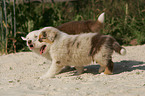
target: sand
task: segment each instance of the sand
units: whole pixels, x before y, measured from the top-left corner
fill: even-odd
[[[129,46],[125,47],[127,50],[127,54],[124,56],[120,56],[119,54],[115,53],[113,54],[114,68],[114,74],[112,75],[106,75],[100,74],[98,73],[99,65],[96,64],[87,66],[85,68],[85,72],[82,74],[77,76],[73,74],[77,71],[73,68],[59,74],[54,78],[44,79],[46,80],[40,80],[38,77],[42,76],[49,68],[51,63],[52,62],[47,60],[41,56],[38,56],[37,54],[30,52],[22,52],[14,54],[4,55],[0,56],[0,96],[145,96],[145,45],[140,45],[136,46]]]

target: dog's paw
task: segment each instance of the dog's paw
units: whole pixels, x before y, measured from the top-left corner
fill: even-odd
[[[103,73],[105,72],[101,72],[100,75],[107,75]]]
[[[102,75],[112,75],[114,73],[110,74],[107,74],[103,72],[99,74]]]
[[[44,75],[38,78],[42,80],[45,79],[50,78],[54,78],[54,75]]]

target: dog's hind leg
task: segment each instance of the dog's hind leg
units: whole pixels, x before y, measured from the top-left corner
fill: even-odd
[[[105,72],[104,73],[104,74],[108,74],[109,75],[113,73],[113,68],[114,64],[111,59],[103,61],[102,60],[99,62],[98,63],[100,64],[99,73]]]
[[[99,72],[100,73],[104,72],[105,68],[105,67],[100,65]]]
[[[51,78],[55,76],[56,74],[60,72],[63,67],[63,66],[59,64],[61,62],[59,61],[55,61],[57,62],[52,61],[52,63],[49,70],[48,70],[46,74],[41,77],[40,78],[40,79]]]
[[[107,75],[113,74],[113,70],[114,64],[111,59],[108,61],[108,62],[104,72],[104,74],[109,74]]]

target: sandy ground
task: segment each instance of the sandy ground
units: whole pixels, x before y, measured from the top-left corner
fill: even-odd
[[[50,66],[51,62],[42,57],[37,55],[37,54],[30,52],[21,52],[19,53],[0,56],[0,96],[145,96],[145,45],[141,45],[143,46],[129,46],[125,47],[127,50],[127,55],[125,56],[121,56],[115,53],[113,55],[113,60],[115,64],[114,70],[114,74],[112,75],[106,75],[98,74],[99,65],[90,65],[85,67],[85,71],[83,75],[76,76],[72,75],[77,71],[73,68],[68,71],[59,74],[54,78],[43,80],[38,79],[38,77],[42,75],[47,71]]]

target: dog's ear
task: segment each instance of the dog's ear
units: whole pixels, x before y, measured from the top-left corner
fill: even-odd
[[[39,41],[42,42],[46,42],[50,44],[52,44],[54,41],[57,35],[57,30],[49,29],[42,31],[39,36]]]
[[[48,38],[47,37],[46,31],[42,31],[39,35],[39,41],[42,42],[46,42],[43,40]]]
[[[39,35],[39,41],[41,42],[45,42],[50,44],[54,43],[50,40],[49,39],[49,35],[46,34],[50,34],[50,33],[46,31],[42,31]]]
[[[42,37],[46,39],[47,37],[48,32],[46,31],[42,31],[41,36],[42,34]]]
[[[53,29],[48,29],[44,31],[42,31],[42,35],[43,39],[47,39],[51,41],[51,42],[55,42],[54,41],[57,35],[58,31],[52,28]]]
[[[57,35],[57,31],[51,31],[49,35],[48,33],[48,39],[53,42],[54,42],[55,39]]]
[[[27,39],[25,37],[21,37],[22,39],[22,40],[26,41]]]

